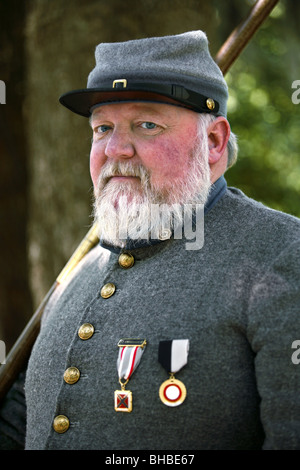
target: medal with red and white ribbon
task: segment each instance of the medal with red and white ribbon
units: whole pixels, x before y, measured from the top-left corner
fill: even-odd
[[[180,406],[184,401],[187,394],[185,385],[179,380],[175,379],[174,374],[180,371],[188,362],[189,344],[189,340],[185,339],[181,339],[177,340],[171,340],[161,341],[159,344],[158,361],[170,375],[170,378],[162,383],[159,390],[159,397],[164,404],[171,407]]]
[[[146,345],[146,339],[121,339],[118,344],[119,350],[117,365],[119,380],[121,386],[121,390],[116,390],[114,393],[114,403],[115,411],[130,412],[132,411],[132,392],[124,389],[140,362]]]

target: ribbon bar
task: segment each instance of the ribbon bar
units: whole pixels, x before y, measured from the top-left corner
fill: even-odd
[[[131,338],[127,339],[120,339],[119,343],[118,341],[118,346],[121,347],[133,347],[137,346],[143,348],[147,345],[145,344],[147,344],[145,339],[134,339]]]

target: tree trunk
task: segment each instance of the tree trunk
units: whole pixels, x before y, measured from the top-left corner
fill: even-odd
[[[0,78],[5,84],[6,103],[0,105],[0,261],[0,339],[6,343],[6,353],[10,349],[16,338],[23,329],[32,313],[32,303],[28,280],[27,235],[28,201],[28,185],[27,162],[28,158],[23,110],[25,91],[25,68],[24,45],[25,3],[14,0],[8,2],[0,0],[0,16],[1,20],[0,39],[1,50],[0,61]]]

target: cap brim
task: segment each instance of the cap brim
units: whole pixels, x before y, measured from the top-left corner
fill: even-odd
[[[215,113],[219,110],[219,104],[215,101],[213,110],[208,107],[207,102],[207,97],[193,91],[187,90],[181,86],[173,85],[157,85],[151,86],[157,90],[152,90],[148,85],[147,90],[122,88],[121,89],[103,88],[90,88],[70,91],[62,95],[59,99],[60,103],[73,112],[86,117],[90,117],[93,106],[119,102],[134,101],[146,101],[170,104],[184,107],[198,112]]]

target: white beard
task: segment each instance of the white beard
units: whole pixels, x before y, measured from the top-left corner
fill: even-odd
[[[166,183],[163,188],[157,188],[151,184],[151,176],[142,165],[134,165],[129,161],[107,162],[103,167],[95,191],[95,196],[93,212],[94,217],[100,229],[100,237],[107,243],[121,247],[125,245],[125,239],[142,240],[169,238],[170,234],[178,225],[182,224],[183,206],[186,217],[196,204],[204,205],[207,199],[211,184],[208,160],[209,151],[207,135],[205,130],[205,126],[202,122],[202,129],[199,129],[198,143],[190,153],[190,169],[187,177]],[[138,178],[138,189],[136,182],[109,180],[114,175],[134,176]]]

